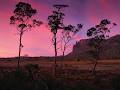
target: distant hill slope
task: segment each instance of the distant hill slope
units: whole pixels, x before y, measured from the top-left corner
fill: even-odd
[[[102,42],[101,45],[102,48],[101,49],[100,55],[100,59],[120,59],[120,35],[115,35],[117,36],[114,36]],[[89,52],[91,49],[89,45],[88,46],[89,39],[85,39],[81,40],[78,42],[79,43],[73,46],[73,51],[67,55],[67,58],[71,58],[82,59],[93,59],[90,53]]]

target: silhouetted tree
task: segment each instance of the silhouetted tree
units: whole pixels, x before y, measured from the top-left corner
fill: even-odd
[[[19,69],[19,65],[20,67],[19,63],[21,55],[21,49],[23,48],[22,41],[22,37],[24,33],[25,32],[32,29],[32,27],[39,26],[43,23],[40,21],[35,20],[37,19],[32,19],[33,15],[35,15],[37,13],[36,9],[33,9],[30,4],[22,2],[19,2],[16,6],[14,12],[13,11],[14,15],[10,17],[10,24],[13,24],[17,26],[17,29],[19,33],[20,38],[19,36],[19,50],[18,65],[18,71]]]
[[[57,35],[56,37],[58,30],[60,30],[64,25],[63,24],[63,20],[65,15],[61,10],[62,8],[67,7],[69,6],[67,5],[54,5],[54,6],[56,10],[53,11],[52,15],[48,16],[48,25],[50,26],[51,30],[51,31],[53,34],[54,35],[52,41],[53,39],[54,51],[55,49],[55,54],[54,65],[55,63],[54,67],[55,71],[54,70],[54,74],[56,70],[56,64],[57,50]]]
[[[62,62],[64,59],[65,52],[70,45],[70,42],[76,39],[75,38],[75,37],[78,32],[82,29],[83,25],[81,24],[77,24],[77,27],[73,26],[74,25],[69,25],[63,28],[61,36],[61,41],[60,39],[61,43],[61,49],[63,57],[63,58]]]
[[[98,26],[97,24],[96,26],[89,29],[88,28],[87,35],[89,38],[90,36],[90,40],[89,44],[92,49],[90,52],[94,58],[95,60],[94,66],[93,69],[93,73],[95,76],[96,72],[95,74],[96,70],[97,62],[100,58],[99,55],[100,55],[101,43],[101,42],[109,37],[108,33],[110,32],[110,29],[114,28],[112,27],[117,25],[115,23],[111,23],[109,20],[105,19],[103,19]],[[111,27],[108,25],[113,25]]]

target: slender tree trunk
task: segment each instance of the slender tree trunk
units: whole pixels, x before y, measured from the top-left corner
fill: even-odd
[[[56,64],[57,52],[57,45],[56,40],[57,42],[56,38],[56,34],[54,34],[54,41],[55,39],[54,44],[55,55],[54,60],[54,74],[56,77]]]
[[[98,63],[99,57],[99,49],[98,47],[96,53],[98,54],[96,56],[94,65],[93,70],[93,74],[96,78],[96,68]]]
[[[63,52],[63,59],[62,62],[64,60],[65,52]]]
[[[97,76],[96,75],[96,70],[97,64],[98,62],[96,58],[93,69],[93,75]]]
[[[54,42],[55,54],[54,62],[56,65],[56,61],[57,53],[57,48],[56,44],[57,46],[56,39],[56,34],[54,34],[54,36],[55,42]]]
[[[63,67],[63,62],[64,60],[66,47],[67,43],[66,42],[63,49],[63,53],[61,63],[61,67]]]
[[[79,50],[77,53],[77,61],[79,61]]]
[[[17,66],[19,71],[20,67],[20,63],[21,55],[22,43],[21,44],[22,40],[22,35],[23,33],[21,29],[19,40],[19,51],[18,64]]]
[[[63,65],[65,55],[65,51],[63,51],[61,63],[61,67],[62,69]]]

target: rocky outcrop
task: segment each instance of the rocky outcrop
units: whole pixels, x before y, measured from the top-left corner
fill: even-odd
[[[114,36],[108,39],[103,41],[101,44],[100,59],[120,59],[120,35],[115,35],[117,36]],[[72,52],[67,55],[67,58],[71,58],[84,59],[93,59],[93,58],[89,51],[91,51],[91,48],[88,43],[89,43],[90,40],[88,39],[85,39],[81,40],[73,46],[73,48]]]

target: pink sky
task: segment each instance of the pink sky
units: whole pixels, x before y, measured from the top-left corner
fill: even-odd
[[[120,34],[120,27],[119,23],[120,19],[120,12],[119,7],[120,9],[119,3],[120,5],[120,0],[115,0],[117,2],[114,2],[114,0],[1,0],[0,1],[0,10],[1,8],[0,15],[0,57],[10,57],[17,56],[18,54],[18,42],[19,36],[17,35],[17,31],[15,27],[9,24],[9,19],[15,7],[15,4],[19,2],[17,1],[23,1],[28,2],[33,5],[32,6],[38,10],[38,15],[37,13],[36,18],[46,23],[38,28],[33,29],[32,31],[26,32],[23,36],[23,43],[24,47],[22,51],[22,55],[28,54],[30,56],[53,56],[54,54],[54,50],[53,46],[51,42],[52,34],[48,28],[46,27],[47,23],[47,16],[50,15],[50,14],[52,10],[52,5],[57,3],[62,4],[67,4],[71,7],[65,9],[64,11],[66,15],[65,19],[65,23],[68,24],[75,24],[80,23],[84,24],[83,32],[80,32],[79,35],[80,38],[86,38],[86,31],[91,27],[99,23],[100,20],[105,18],[109,19],[114,22],[118,24],[118,26],[117,26],[113,29],[112,30],[110,34],[112,36],[118,34]],[[68,53],[73,49],[69,49],[68,51],[67,49],[67,53]]]

